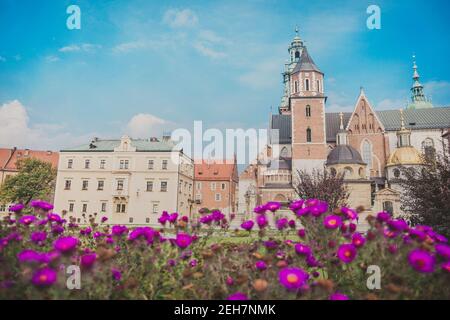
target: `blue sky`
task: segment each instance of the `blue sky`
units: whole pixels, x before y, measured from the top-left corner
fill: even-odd
[[[436,106],[450,105],[449,21],[450,2],[443,0],[411,1],[405,0],[373,1],[300,1],[146,1],[142,0],[114,1],[54,1],[50,0],[30,1],[0,0],[0,123],[0,146],[14,146],[47,149],[59,149],[87,141],[94,136],[114,138],[126,133],[136,137],[149,137],[177,127],[191,128],[194,120],[203,120],[205,127],[226,128],[266,128],[271,105],[275,113],[282,94],[281,74],[295,25],[299,26],[300,34],[314,60],[326,75],[327,111],[352,110],[361,85],[377,110],[403,107],[408,99],[412,73],[412,53],[416,54],[422,83]],[[366,26],[366,7],[376,3],[381,9],[382,30],[369,30]],[[66,26],[66,8],[73,3],[81,8],[81,30],[68,30]]]

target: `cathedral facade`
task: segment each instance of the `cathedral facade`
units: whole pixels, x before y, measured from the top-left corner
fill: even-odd
[[[293,187],[298,171],[326,170],[332,174],[343,173],[350,195],[348,202],[351,207],[363,206],[367,212],[378,210],[387,210],[394,214],[401,213],[400,200],[402,190],[396,181],[400,178],[400,168],[407,166],[419,166],[423,164],[423,155],[434,155],[438,153],[448,152],[448,138],[444,138],[450,127],[450,107],[433,107],[432,103],[426,98],[415,61],[413,67],[413,84],[411,90],[411,101],[407,107],[396,110],[375,110],[361,87],[353,112],[338,113],[326,112],[327,97],[324,82],[325,75],[314,62],[306,47],[296,31],[296,35],[288,48],[289,58],[283,74],[284,92],[277,114],[271,114],[269,127],[270,131],[269,142],[263,153],[240,174],[239,191],[239,213],[249,212],[253,206],[270,201],[288,202],[298,197]]]

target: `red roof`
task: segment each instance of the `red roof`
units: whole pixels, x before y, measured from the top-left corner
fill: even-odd
[[[235,173],[236,164],[230,161],[230,163],[226,161],[222,163],[207,161],[202,161],[202,163],[194,163],[195,173],[195,180],[219,180],[223,181],[236,180]]]
[[[51,163],[54,168],[57,168],[59,159],[59,153],[51,151],[40,151],[25,149],[18,149],[14,148],[12,149],[4,148],[0,148],[0,170],[4,170],[15,171],[17,170],[16,164],[18,160],[30,158],[38,159],[45,162]]]

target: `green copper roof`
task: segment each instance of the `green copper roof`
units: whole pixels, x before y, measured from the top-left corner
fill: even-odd
[[[113,152],[115,148],[120,147],[121,139],[106,140],[102,140],[98,139],[91,142],[91,143],[71,148],[61,150],[61,152]],[[131,139],[131,146],[136,148],[136,152],[155,152],[159,151],[164,152],[172,151],[175,145],[171,142],[167,141],[156,141],[148,139]]]

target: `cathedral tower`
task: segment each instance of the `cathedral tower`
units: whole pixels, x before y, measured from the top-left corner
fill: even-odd
[[[290,74],[290,104],[292,127],[292,150],[293,170],[304,170],[310,172],[315,168],[323,168],[327,157],[327,151],[325,121],[325,105],[326,99],[323,85],[324,79],[324,75],[316,65],[310,56],[306,47],[307,46],[303,46],[299,61],[298,61]]]

